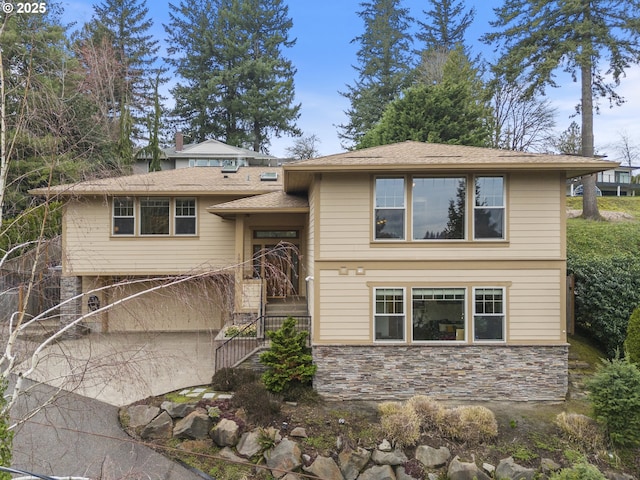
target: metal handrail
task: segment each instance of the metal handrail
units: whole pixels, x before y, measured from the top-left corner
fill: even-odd
[[[261,315],[252,322],[247,324],[240,330],[230,337],[222,344],[215,349],[215,363],[214,367],[216,371],[226,367],[232,367],[248,357],[257,350],[267,345],[268,339],[266,332],[278,330],[290,315],[276,316],[271,316]],[[297,320],[296,327],[296,332],[307,331],[310,339],[310,316],[293,316]],[[254,327],[257,335],[253,336],[243,335]]]

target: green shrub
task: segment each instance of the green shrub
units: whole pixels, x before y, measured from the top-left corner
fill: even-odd
[[[640,306],[633,311],[633,312],[629,320],[627,330],[626,338],[624,342],[624,348],[625,354],[629,359],[633,363],[640,368]]]
[[[271,341],[270,349],[260,355],[260,361],[268,368],[262,376],[263,382],[268,390],[274,392],[283,392],[296,385],[306,385],[310,384],[317,367],[313,364],[310,349],[307,345],[308,331],[296,332],[296,320],[290,316],[283,323],[282,327],[275,331],[268,331],[267,335]]]
[[[585,330],[587,334],[601,344],[610,358],[615,357],[615,352],[621,350],[627,331],[627,324],[632,312],[640,303],[640,259],[629,255],[610,257],[604,257],[593,255],[584,255],[574,252],[568,254],[567,270],[575,276],[575,289],[576,295],[575,308],[577,325]]]
[[[380,421],[382,432],[385,437],[399,447],[414,445],[420,437],[420,421],[415,411],[409,405],[404,405],[396,410],[392,408],[382,413]]]
[[[236,391],[231,400],[231,404],[237,408],[241,408],[245,411],[247,420],[252,423],[259,425],[267,425],[276,420],[281,410],[281,404],[280,399],[267,390],[261,382],[255,382],[242,385]]]
[[[258,374],[252,370],[244,368],[224,368],[216,371],[212,378],[211,387],[216,391],[221,391],[228,392],[237,390],[242,385],[255,382],[258,378]]]
[[[588,396],[591,403],[596,420],[604,425],[612,442],[617,445],[624,446],[631,446],[640,445],[640,369],[626,359],[615,358],[611,360],[604,360],[592,378],[587,382]]]
[[[566,468],[554,473],[550,476],[550,480],[606,480],[606,477],[594,466],[583,461],[570,468]]]

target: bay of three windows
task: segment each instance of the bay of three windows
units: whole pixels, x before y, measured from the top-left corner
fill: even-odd
[[[376,177],[375,182],[375,240],[405,240],[409,238],[414,241],[445,240],[467,240],[470,236],[474,240],[505,240],[506,201],[505,196],[505,180],[503,176],[451,176]],[[410,215],[410,233],[407,232],[407,205],[411,206]],[[468,234],[469,225],[468,218],[472,215],[471,235]]]
[[[112,235],[129,236],[137,235],[146,236],[161,235],[165,236],[172,235],[196,235],[196,198],[144,197],[137,198],[129,197],[114,197],[112,209]]]
[[[472,287],[472,305],[467,304],[467,287],[416,287],[409,289],[402,287],[379,287],[374,289],[374,319],[375,341],[406,341],[408,328],[412,342],[466,342],[470,330],[474,342],[504,342],[506,337],[505,298],[505,289],[501,287]],[[469,307],[473,311],[472,322],[468,324],[466,311]]]

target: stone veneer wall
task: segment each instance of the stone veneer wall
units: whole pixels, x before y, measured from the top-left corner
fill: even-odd
[[[367,345],[363,346],[337,345],[314,345],[313,350],[313,359],[318,368],[313,383],[318,393],[329,399],[362,400],[404,399],[416,395],[427,395],[440,399],[479,400],[560,401],[565,399],[568,386],[568,345],[552,346],[432,346]]]
[[[82,293],[82,277],[67,277],[63,276],[60,280],[60,301],[63,302],[78,295],[77,299],[64,303],[60,307],[60,312],[61,318],[60,322],[62,326],[67,325],[72,322],[82,314],[82,296],[78,296]]]

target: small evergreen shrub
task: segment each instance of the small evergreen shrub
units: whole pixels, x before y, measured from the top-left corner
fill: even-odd
[[[412,446],[417,442],[420,437],[420,421],[415,411],[409,405],[403,405],[401,409],[396,410],[392,409],[388,409],[385,413],[381,415],[380,423],[383,434],[386,438],[398,447]]]
[[[614,444],[622,446],[635,446],[640,445],[640,371],[637,366],[626,359],[615,358],[611,360],[605,360],[591,379],[587,382],[588,398],[591,403],[596,420],[604,425],[607,430],[610,439]]]
[[[550,480],[606,480],[606,477],[594,466],[583,461],[570,468],[566,468],[554,473],[550,476]]]
[[[604,445],[604,437],[599,426],[595,420],[585,415],[574,413],[562,412],[556,416],[555,422],[564,437],[570,441],[580,446],[584,449],[595,450],[601,449]]]
[[[260,425],[266,425],[271,423],[276,420],[281,410],[281,403],[279,399],[266,389],[264,385],[260,382],[253,382],[238,387],[231,401],[232,405],[237,408],[241,408],[245,411],[248,422]]]
[[[258,378],[258,374],[252,370],[243,368],[222,368],[214,374],[212,378],[211,387],[216,391],[228,392],[237,390],[242,385],[255,382]]]
[[[640,367],[640,307],[638,307],[633,312],[629,320],[627,328],[626,338],[624,342],[624,348],[625,354],[634,365]]]
[[[421,427],[426,431],[432,430],[436,428],[438,420],[442,413],[443,407],[437,403],[434,399],[424,395],[418,395],[408,399],[408,404],[414,409],[420,420]]]
[[[307,345],[308,331],[296,332],[296,320],[290,316],[283,323],[282,327],[275,331],[268,331],[267,335],[271,341],[270,349],[260,355],[260,360],[267,368],[262,377],[264,384],[269,391],[278,393],[283,392],[296,385],[310,385],[317,368],[312,362],[312,357],[310,349]]]

